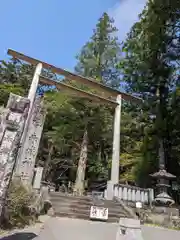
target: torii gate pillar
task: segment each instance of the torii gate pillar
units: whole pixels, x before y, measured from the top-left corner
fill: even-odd
[[[119,182],[119,169],[120,151],[120,131],[121,113],[121,105],[122,99],[121,95],[118,95],[116,100],[118,104],[115,109],[114,122],[113,142],[112,162],[111,167],[111,183],[114,184],[118,184]]]
[[[122,96],[120,95],[118,95],[116,99],[116,101],[118,104],[115,109],[114,119],[114,123],[113,142],[113,148],[112,157],[111,170],[111,174],[110,179],[107,183],[107,188],[105,192],[105,198],[109,200],[112,200],[114,196],[114,185],[119,183],[119,170],[120,152],[120,130],[121,114],[121,110]]]

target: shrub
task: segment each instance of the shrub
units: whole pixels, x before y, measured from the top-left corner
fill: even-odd
[[[6,221],[5,225],[12,228],[17,227],[25,227],[23,226],[30,224],[34,219],[35,221],[35,215],[36,214],[31,211],[31,205],[32,207],[34,200],[35,202],[35,197],[32,191],[31,190],[24,187],[20,180],[13,180],[11,184],[8,191],[7,200],[7,212],[5,213],[5,217]]]

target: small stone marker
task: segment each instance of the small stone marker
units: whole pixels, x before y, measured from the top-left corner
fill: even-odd
[[[141,231],[140,220],[133,219],[127,218],[120,218],[118,230],[116,237],[116,240],[143,240],[142,234]]]
[[[34,189],[38,189],[39,190],[41,186],[42,175],[43,173],[43,168],[42,167],[38,167],[36,168],[35,169],[35,175],[33,183],[33,187]]]

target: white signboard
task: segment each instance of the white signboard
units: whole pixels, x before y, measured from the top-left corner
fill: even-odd
[[[136,202],[136,208],[138,208],[138,209],[142,208],[142,203],[140,202]]]
[[[95,206],[91,206],[90,213],[90,218],[92,219],[107,220],[108,220],[108,208],[97,207]]]

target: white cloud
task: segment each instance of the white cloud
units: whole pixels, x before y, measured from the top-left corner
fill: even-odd
[[[127,34],[130,30],[133,25],[138,19],[138,15],[141,13],[144,8],[146,1],[147,0],[120,0],[120,2],[113,6],[108,12],[111,17],[114,18],[116,27],[119,29],[119,33],[118,36],[120,41],[124,40],[125,39]]]

